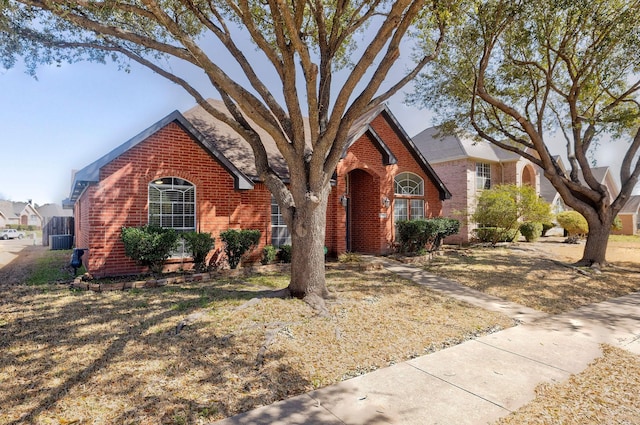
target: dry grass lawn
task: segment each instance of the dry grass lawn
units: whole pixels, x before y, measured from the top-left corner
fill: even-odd
[[[334,268],[328,270],[328,284],[338,297],[329,304],[330,318],[317,317],[301,300],[254,299],[260,291],[287,284],[286,274],[258,275],[248,278],[220,278],[213,281],[167,286],[159,288],[99,293],[69,290],[66,285],[3,285],[0,277],[0,424],[196,424],[207,423],[445,347],[478,335],[511,326],[513,321],[503,316],[465,305],[379,270],[364,272]],[[177,324],[186,319],[186,325],[176,334]]]
[[[607,258],[611,265],[598,274],[586,269],[571,268],[569,264],[580,259],[584,245],[563,244],[561,238],[544,238],[535,243],[521,243],[495,248],[450,249],[425,267],[431,272],[454,279],[476,289],[553,314],[571,310],[584,305],[631,293],[640,289],[640,237],[620,237],[612,236],[608,246]],[[555,385],[545,384],[537,388],[535,400],[495,423],[498,425],[575,425],[600,424],[639,425],[640,418],[640,356],[618,348],[603,346],[603,357],[597,359],[584,371],[571,377],[568,381]]]
[[[580,259],[585,245],[562,244],[563,238],[542,238],[539,242],[531,243],[522,242],[498,247],[450,248],[445,250],[444,255],[436,257],[424,266],[428,271],[457,281],[475,289],[542,311],[553,314],[569,311],[584,305],[631,293],[640,289],[640,237],[612,237],[608,247],[608,260],[612,263],[599,274],[589,269],[576,269],[569,265]]]
[[[535,400],[508,416],[497,421],[495,425],[576,425],[599,424],[640,425],[640,393],[638,389],[640,385],[640,357],[625,350],[604,345],[603,349],[604,355],[592,362],[586,370],[571,377],[568,381],[555,385],[544,384],[537,388]]]

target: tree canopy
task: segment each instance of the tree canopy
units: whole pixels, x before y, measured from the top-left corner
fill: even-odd
[[[32,72],[38,65],[89,60],[102,62],[113,58],[126,68],[129,60],[139,63],[184,88],[212,116],[228,124],[249,143],[253,151],[259,177],[272,192],[292,233],[292,275],[289,293],[301,297],[327,295],[324,282],[323,249],[326,208],[331,179],[346,144],[349,131],[355,120],[391,97],[416,76],[438,53],[442,45],[448,20],[455,15],[456,0],[373,0],[363,1],[341,0],[207,0],[73,1],[51,0],[0,0],[0,51],[4,68],[12,67],[21,56]],[[264,130],[275,142],[288,167],[290,178],[287,182],[273,170],[257,128]],[[210,86],[201,90],[191,80],[194,70],[205,73]],[[421,48],[414,51],[413,60],[394,67],[402,51],[409,52],[413,45]],[[205,100],[216,90],[227,109],[222,111]]]
[[[454,127],[466,127],[498,146],[521,155],[539,166],[567,204],[585,216],[591,228],[581,263],[604,263],[607,240],[612,221],[628,199],[640,176],[638,156],[640,145],[640,34],[637,23],[640,1],[598,0],[557,1],[549,0],[515,1],[491,0],[473,2],[462,19],[461,25],[453,30],[457,36],[454,42],[447,44],[438,61],[421,76],[417,91],[409,98],[413,102],[436,109],[445,130],[453,131]],[[619,194],[612,194],[593,174],[591,168],[606,138],[622,138],[629,141],[620,172],[621,188]],[[569,165],[566,174],[548,147],[558,133],[564,141]]]

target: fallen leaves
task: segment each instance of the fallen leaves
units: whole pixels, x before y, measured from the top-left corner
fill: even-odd
[[[564,425],[607,424],[634,425],[640,424],[640,366],[640,356],[619,348],[603,345],[603,356],[593,361],[583,372],[571,376],[568,381],[556,385],[544,384],[536,388],[536,398],[530,403],[508,416],[497,421],[495,425],[550,425],[555,424]]]
[[[73,292],[57,285],[33,287],[3,287],[0,309],[3,354],[0,360],[0,423],[60,424],[64,421],[95,425],[121,423],[151,424],[174,423],[203,424],[402,361],[487,332],[513,325],[510,319],[445,298],[384,271],[328,270],[328,283],[338,299],[328,301],[329,317],[320,317],[303,301],[265,298],[254,302],[251,293],[265,288],[246,280],[230,278],[138,290],[106,292]],[[286,277],[272,276],[274,280],[287,281]],[[175,326],[182,323],[179,334]]]

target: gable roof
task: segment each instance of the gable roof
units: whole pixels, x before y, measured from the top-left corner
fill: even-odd
[[[619,214],[636,214],[640,212],[640,195],[632,195],[628,200],[624,207],[620,210]]]
[[[342,154],[342,159],[346,156],[349,148],[362,136],[365,134],[369,134],[376,148],[381,154],[383,158],[383,164],[388,165],[397,163],[397,159],[375,130],[371,125],[373,120],[384,111],[388,113],[388,115],[392,115],[385,104],[381,104],[375,108],[356,119],[351,127],[347,137],[347,142]],[[394,119],[388,120],[387,121],[394,124]]]
[[[13,202],[12,201],[0,200],[0,214],[2,214],[5,218],[9,219],[10,218],[15,218],[16,216],[13,206]]]
[[[440,196],[440,200],[450,199],[452,195],[446,187],[443,182],[432,167],[424,154],[420,150],[413,139],[408,135],[392,113],[385,105],[385,109],[382,111],[386,116],[389,122],[393,124],[392,126],[397,133],[400,139],[405,145],[414,158],[421,166],[427,175],[438,189]]]
[[[227,170],[234,176],[237,189],[250,189],[255,181],[259,181],[255,165],[253,152],[248,142],[241,137],[232,127],[213,117],[201,106],[197,105],[183,114],[175,111],[86,167],[74,174],[70,197],[63,201],[63,208],[70,208],[89,184],[98,182],[100,169],[170,123],[175,122],[191,135],[194,139],[224,165]],[[371,135],[375,146],[382,154],[385,165],[396,163],[397,159],[371,125],[372,121],[382,113],[408,149],[439,190],[441,199],[449,199],[451,195],[437,175],[388,109],[383,103],[362,116],[354,122],[348,135],[347,148],[367,132]],[[268,156],[270,166],[283,179],[289,179],[288,168],[273,139],[267,132],[258,126],[254,126],[262,141]],[[222,112],[227,111],[222,101],[210,99],[207,101]]]
[[[214,145],[201,133],[178,111],[173,112],[105,155],[82,169],[74,173],[72,183],[70,197],[62,202],[66,208],[71,203],[75,202],[89,184],[99,182],[100,169],[129,150],[136,146],[161,129],[173,122],[179,125],[226,168],[234,178],[237,189],[249,189],[253,187],[251,180],[218,151]]]
[[[448,199],[452,196],[443,183],[390,111],[386,104],[380,104],[354,121],[348,134],[343,156],[345,155],[349,147],[363,135],[367,133],[371,136],[375,147],[381,152],[385,166],[398,162],[395,156],[374,129],[371,124],[375,118],[382,114],[417,161],[438,189],[440,194],[440,199]],[[185,112],[184,116],[204,135],[211,140],[220,151],[239,169],[245,174],[256,180],[258,179],[253,152],[249,144],[229,126],[225,123],[215,119],[203,108],[198,105]],[[274,140],[269,134],[258,126],[255,126],[267,152],[270,166],[283,179],[289,178],[288,168],[278,149]],[[226,111],[224,104],[221,100],[208,99],[208,101],[219,110]],[[306,119],[304,124],[308,126]],[[309,134],[308,130],[305,134]]]
[[[4,217],[8,219],[13,218],[19,218],[28,207],[32,210],[31,212],[40,217],[41,217],[37,210],[30,204],[26,202],[16,202],[4,200],[0,200],[0,212]]]
[[[517,154],[503,149],[485,140],[479,140],[474,138],[469,134],[465,132],[459,131],[454,134],[442,134],[442,127],[431,127],[424,130],[413,137],[413,141],[424,156],[428,157],[431,163],[439,163],[462,159],[477,159],[492,162],[510,162],[519,160],[521,157]]]
[[[600,167],[592,167],[591,170],[594,178],[601,184],[605,185],[609,189],[611,198],[614,198],[618,195],[619,191],[618,185],[610,171],[610,167],[606,166]],[[588,186],[583,176],[582,172],[578,172],[578,176],[581,184],[587,187]]]
[[[40,215],[44,218],[45,217],[56,217],[73,216],[73,212],[63,208],[60,204],[48,203],[40,206],[36,209]]]

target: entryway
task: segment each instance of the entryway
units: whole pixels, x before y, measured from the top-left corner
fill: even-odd
[[[370,253],[376,254],[379,253],[380,236],[379,211],[379,179],[372,175],[361,169],[355,169],[348,174],[347,179],[347,185],[348,195],[346,240],[347,250],[351,252]]]

